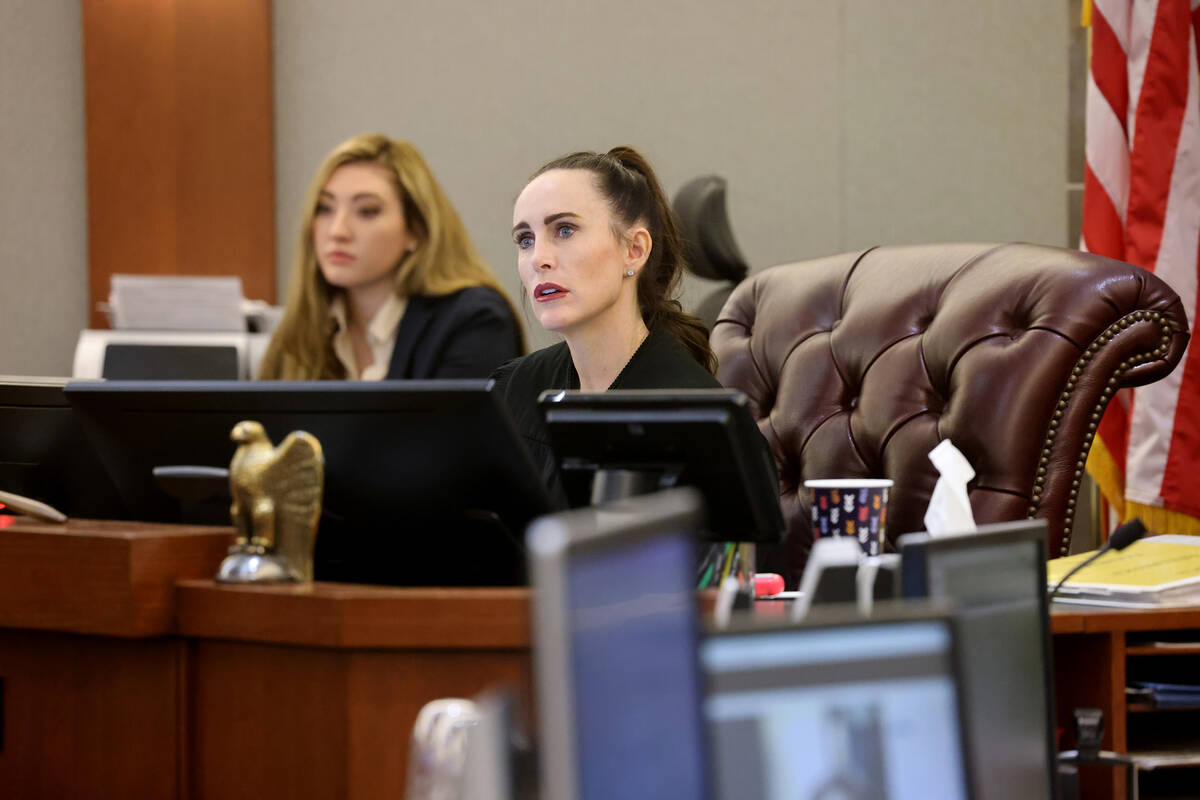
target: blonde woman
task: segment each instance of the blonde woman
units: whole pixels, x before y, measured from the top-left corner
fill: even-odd
[[[342,143],[329,154],[316,173],[306,200],[298,253],[290,278],[283,316],[260,365],[260,378],[296,380],[337,379],[366,380],[394,379],[485,378],[498,365],[523,353],[523,338],[512,305],[470,241],[463,224],[417,150],[410,143],[366,133]]]

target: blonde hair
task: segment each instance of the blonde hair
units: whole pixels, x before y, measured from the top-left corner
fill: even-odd
[[[307,193],[297,254],[290,275],[283,315],[259,367],[260,379],[304,380],[345,378],[345,371],[332,349],[333,323],[330,316],[330,303],[336,288],[330,286],[319,269],[313,244],[313,222],[321,192],[336,169],[351,163],[371,163],[383,167],[390,175],[402,207],[406,225],[418,240],[415,250],[404,254],[394,270],[394,290],[398,296],[427,295],[446,295],[468,287],[483,286],[495,290],[513,307],[494,275],[474,247],[458,215],[416,148],[409,142],[390,139],[382,134],[361,134],[337,146],[321,163]]]

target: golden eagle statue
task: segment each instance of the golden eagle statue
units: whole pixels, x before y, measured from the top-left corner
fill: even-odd
[[[314,436],[302,431],[291,432],[278,447],[273,447],[261,424],[255,421],[242,421],[233,428],[230,439],[240,444],[232,459],[229,472],[232,498],[231,517],[237,532],[237,540],[218,573],[218,581],[311,581],[313,568],[313,546],[321,505],[324,474],[324,461],[320,443]]]

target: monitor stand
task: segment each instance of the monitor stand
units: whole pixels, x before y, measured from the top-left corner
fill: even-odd
[[[222,467],[179,465],[175,466],[155,466],[152,473],[155,485],[166,495],[178,502],[177,522],[185,524],[210,525],[231,525],[230,509],[232,502],[228,469]]]
[[[600,469],[595,472],[592,482],[591,505],[598,505],[640,495],[649,494],[675,484],[671,477],[666,471],[652,470]]]

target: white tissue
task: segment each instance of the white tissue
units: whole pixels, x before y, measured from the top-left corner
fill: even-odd
[[[971,533],[977,530],[967,492],[967,483],[975,477],[975,471],[960,451],[948,440],[944,440],[927,455],[940,474],[924,517],[924,526],[931,536],[939,536],[949,534]]]

